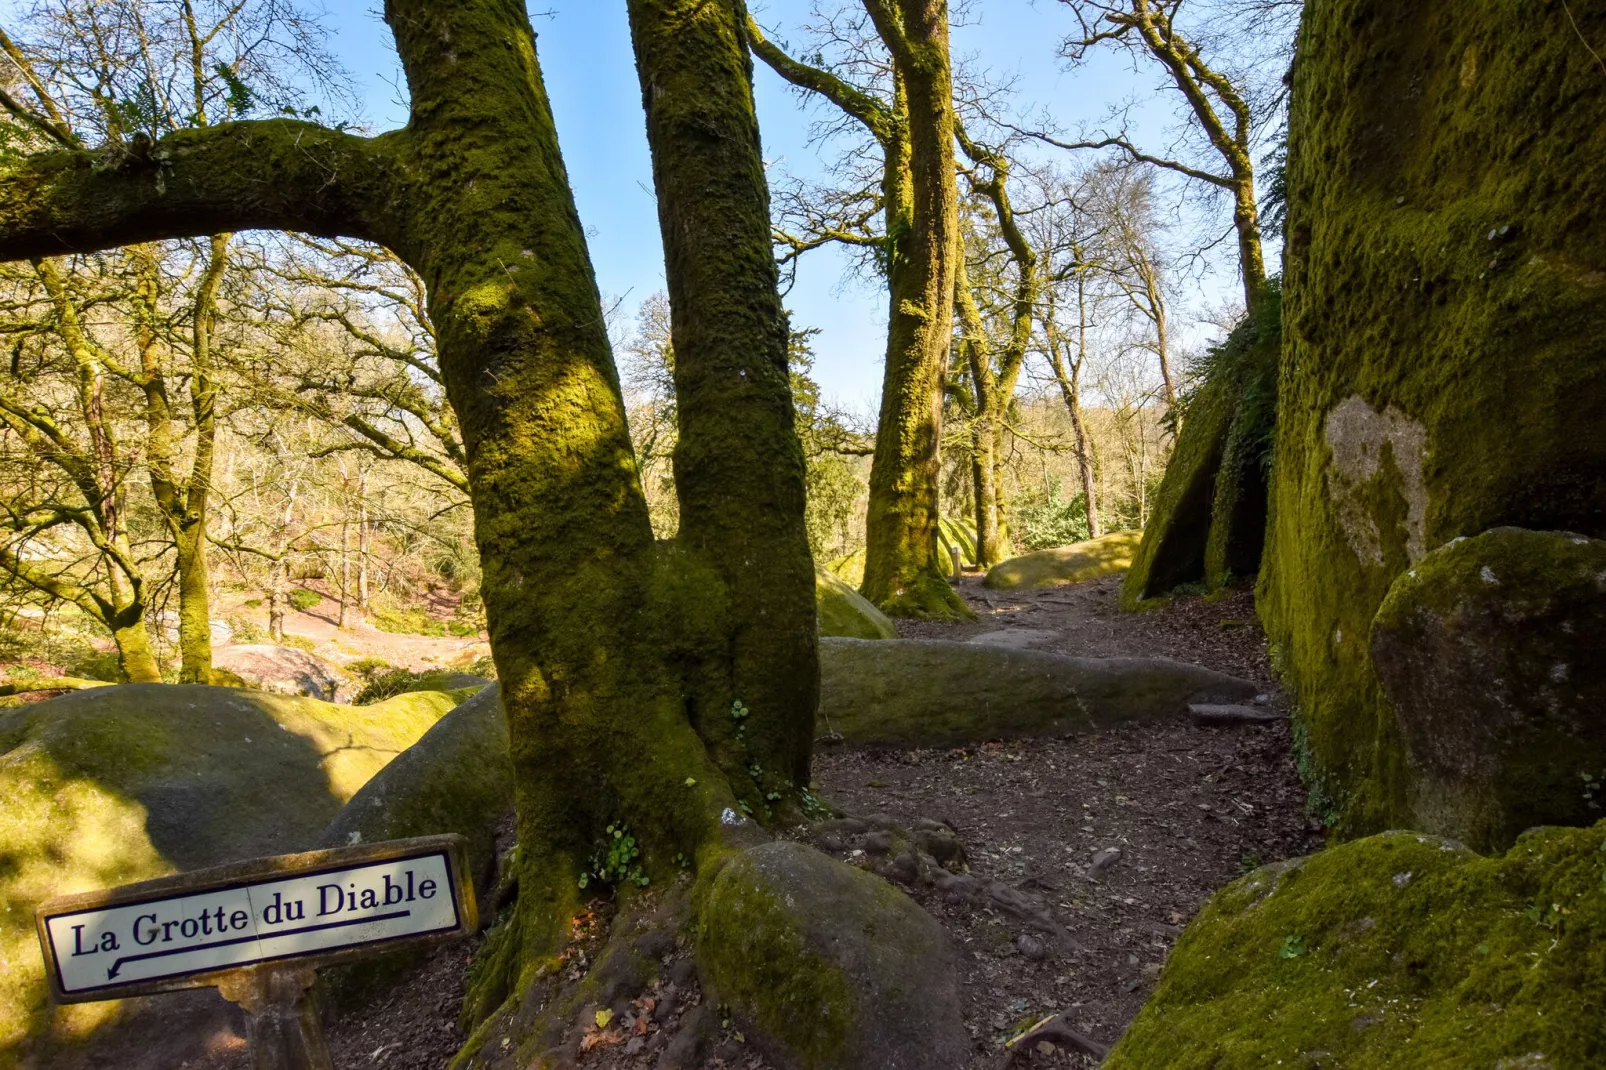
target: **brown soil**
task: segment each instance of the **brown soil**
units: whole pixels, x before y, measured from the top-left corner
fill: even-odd
[[[841,811],[907,826],[922,818],[943,821],[959,834],[972,876],[995,893],[963,899],[922,883],[907,888],[950,933],[957,954],[966,1027],[975,1044],[971,1068],[997,1068],[1005,1042],[1045,1016],[1065,1012],[1071,1027],[1100,1043],[1112,1044],[1139,1009],[1181,929],[1212,892],[1254,866],[1318,849],[1322,830],[1306,817],[1285,724],[1207,730],[1181,720],[1069,737],[906,752],[822,752],[814,769],[819,792]],[[967,639],[987,632],[1033,630],[1032,648],[1085,656],[1166,655],[1251,679],[1265,687],[1271,707],[1282,709],[1248,591],[1211,601],[1189,597],[1140,615],[1116,609],[1117,578],[1035,592],[992,593],[968,576],[960,587],[980,618],[975,624],[901,623],[904,637]],[[677,1066],[754,1070],[767,1066],[735,1030],[704,1009],[684,952],[669,949],[648,1010],[640,999],[620,1006],[609,1037],[578,1057],[578,1065],[616,1070]],[[463,988],[469,949],[445,948],[389,996],[332,1022],[329,1035],[338,1067],[442,1068],[464,1039],[454,1023]],[[1093,1059],[1059,1048],[1034,1044],[1014,1061],[1017,1067],[1092,1066]],[[702,1056],[674,1062],[681,1027],[694,1021],[713,1034]],[[577,1023],[568,1042],[573,1052],[586,1034],[608,1033]]]

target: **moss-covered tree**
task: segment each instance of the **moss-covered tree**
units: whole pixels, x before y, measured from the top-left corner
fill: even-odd
[[[878,1019],[843,1005],[844,975],[814,954],[795,953],[789,914],[757,889],[768,870],[756,862],[722,882],[733,849],[765,840],[762,824],[804,811],[817,679],[812,571],[804,529],[803,469],[785,372],[787,339],[769,246],[768,209],[739,2],[632,0],[629,6],[651,139],[673,306],[680,441],[675,456],[683,525],[674,543],[655,543],[637,476],[600,302],[557,143],[527,14],[515,0],[389,0],[385,9],[412,92],[408,127],[369,138],[284,118],[179,131],[150,145],[45,153],[0,175],[0,256],[11,258],[239,228],[279,228],[375,241],[394,250],[425,279],[444,377],[468,460],[489,627],[513,744],[520,854],[516,911],[494,935],[476,974],[466,1013],[476,1020],[555,972],[598,847],[629,835],[640,853],[627,874],[606,867],[628,912],[639,882],[666,883],[688,865],[699,879],[694,903],[741,901],[759,913],[739,932],[704,916],[699,946],[713,956],[759,939],[765,971],[802,971],[787,992],[874,1031]],[[853,1065],[848,1034],[799,1033],[766,986],[747,986],[753,956],[734,951],[722,958],[724,998],[811,1052],[817,1065]],[[898,897],[787,848],[764,857],[850,892],[867,917],[922,917]]]
[[[969,252],[959,258],[955,303],[961,328],[959,347],[972,394],[969,432],[976,528],[975,563],[985,569],[1010,556],[1002,540],[1001,505],[1002,455],[1007,416],[1032,339],[1042,283],[1038,254],[1022,230],[1009,188],[1011,162],[1003,150],[974,141],[960,129],[957,140],[972,165],[967,174],[971,191],[986,208],[1006,265],[1001,272],[995,264],[999,250],[985,239],[972,268]]]
[[[938,548],[942,390],[952,341],[953,305],[959,250],[958,198],[955,168],[953,92],[948,40],[947,0],[864,0],[864,7],[891,62],[891,94],[886,100],[822,68],[801,63],[764,38],[756,23],[748,22],[755,53],[789,83],[824,97],[867,130],[883,155],[879,204],[884,220],[882,261],[889,291],[888,339],[875,453],[870,479],[864,595],[891,614],[921,617],[961,617],[970,613],[940,570]]]

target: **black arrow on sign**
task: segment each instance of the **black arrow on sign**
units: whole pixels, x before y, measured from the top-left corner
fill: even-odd
[[[308,926],[264,934],[241,937],[201,944],[128,956],[119,957],[108,970],[107,980],[115,979],[123,965],[133,962],[263,940],[395,919],[410,916],[410,909],[397,912]]]

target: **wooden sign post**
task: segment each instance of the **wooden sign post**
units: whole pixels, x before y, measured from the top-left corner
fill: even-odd
[[[37,908],[36,923],[53,997],[60,1003],[97,1001],[212,986],[244,1010],[255,1070],[333,1070],[317,1013],[308,994],[320,967],[356,960],[387,951],[469,935],[477,929],[477,914],[463,838],[453,834],[259,859],[106,890],[54,898]]]

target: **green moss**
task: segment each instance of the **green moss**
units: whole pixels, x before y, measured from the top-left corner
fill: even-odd
[[[1119,532],[1064,547],[1042,550],[1004,561],[992,567],[986,575],[985,584],[994,589],[1034,588],[1082,582],[1122,572],[1130,566],[1143,537],[1141,532]]]
[[[1523,829],[1545,824],[1588,824],[1598,819],[1606,802],[1597,786],[1606,778],[1606,662],[1600,658],[1600,638],[1606,625],[1606,542],[1572,534],[1501,528],[1467,539],[1458,539],[1428,554],[1395,581],[1373,621],[1370,652],[1406,758],[1392,768],[1412,827],[1452,836],[1479,850],[1505,849]]]
[[[866,639],[896,639],[896,629],[890,620],[849,585],[825,569],[816,567],[816,589],[820,635]]]
[[[1219,589],[1235,576],[1252,575],[1258,569],[1266,522],[1266,455],[1275,418],[1275,379],[1281,327],[1281,294],[1275,280],[1267,286],[1252,318],[1239,325],[1223,344],[1212,351],[1193,388],[1178,402],[1181,430],[1121,592],[1122,608],[1137,609],[1143,602],[1192,584],[1203,584],[1205,590]]]
[[[1606,77],[1579,39],[1606,40],[1606,11],[1574,9],[1576,34],[1557,10],[1543,20],[1494,0],[1402,6],[1379,0],[1337,0],[1307,7],[1294,80],[1290,141],[1284,339],[1270,529],[1259,604],[1269,638],[1286,651],[1286,684],[1298,695],[1317,775],[1341,807],[1345,830],[1366,831],[1410,819],[1400,773],[1402,745],[1380,692],[1367,641],[1374,615],[1394,581],[1434,546],[1503,525],[1606,535],[1606,218],[1592,208],[1606,199]]]
[[[853,986],[838,965],[809,948],[795,910],[788,907],[779,891],[727,864],[700,897],[697,949],[702,966],[717,983],[719,998],[741,1009],[763,1036],[779,1040],[805,1070],[840,1065],[857,1018]]]
[[[1265,867],[1218,892],[1183,934],[1153,995],[1105,1065],[1112,1068],[1161,1066],[1183,1068],[1264,1065],[1354,1067],[1519,1066],[1587,1067],[1606,1059],[1606,955],[1606,823],[1590,829],[1543,829],[1528,833],[1502,858],[1481,858],[1450,841],[1412,833],[1388,833],[1330,849],[1307,859]]]
[[[118,1003],[59,1009],[48,1005],[32,919],[34,907],[49,896],[119,885],[196,867],[308,848],[355,791],[452,708],[451,700],[440,694],[404,696],[361,710],[322,702],[214,687],[147,684],[109,687],[74,693],[0,716],[0,919],[0,1065],[32,1058],[51,1066],[56,1044],[70,1044],[124,1011]]]

